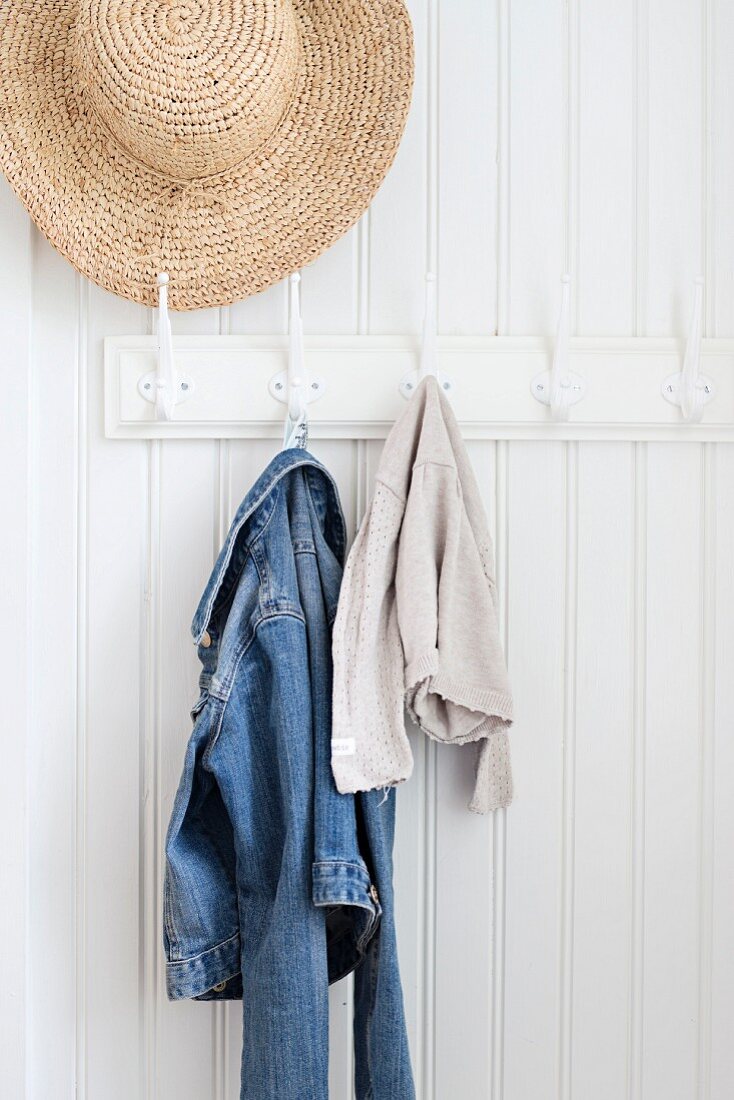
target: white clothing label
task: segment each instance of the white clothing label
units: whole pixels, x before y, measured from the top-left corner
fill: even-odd
[[[332,756],[350,756],[356,753],[355,738],[349,738],[333,739],[331,742],[331,748]]]

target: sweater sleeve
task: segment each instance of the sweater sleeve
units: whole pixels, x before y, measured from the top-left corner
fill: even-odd
[[[404,724],[403,679],[403,652],[398,628],[395,589],[395,573],[398,539],[403,513],[403,501],[378,481],[374,497],[350,553],[343,578],[333,636],[334,680],[331,755],[332,772],[338,791],[346,793],[395,785],[409,778],[414,764]]]
[[[455,744],[480,742],[477,766],[477,782],[470,808],[481,813],[509,803],[513,794],[506,731],[512,720],[512,699],[499,635],[493,578],[489,577],[464,507],[459,479],[453,466],[426,463],[414,469],[399,541],[396,584],[397,620],[405,659],[405,698],[410,713],[422,730],[435,740]]]

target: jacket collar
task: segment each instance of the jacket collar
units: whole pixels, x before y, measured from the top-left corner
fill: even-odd
[[[323,464],[307,451],[300,448],[292,448],[279,452],[271,461],[242,501],[233,520],[193,619],[191,631],[196,643],[200,642],[209,624],[217,597],[233,557],[238,539],[247,521],[251,519],[281,481],[296,469],[307,468],[314,471],[323,478],[327,495],[327,507],[324,523],[330,544],[339,562],[343,564],[346,547],[346,529],[335,481]]]

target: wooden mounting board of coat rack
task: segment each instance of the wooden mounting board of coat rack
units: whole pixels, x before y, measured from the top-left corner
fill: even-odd
[[[680,409],[664,400],[660,388],[667,377],[682,369],[685,341],[668,338],[574,338],[570,345],[570,369],[584,379],[587,388],[583,400],[571,408],[569,422],[553,423],[549,409],[531,394],[531,379],[552,365],[552,341],[545,338],[439,338],[438,343],[439,370],[454,383],[450,399],[466,439],[514,439],[734,441],[734,340],[703,340],[700,371],[714,382],[715,393],[698,424],[683,423]],[[156,337],[125,336],[105,339],[105,432],[114,439],[275,438],[282,432],[284,406],[269,395],[269,380],[287,366],[287,336],[196,336],[173,338],[176,371],[192,381],[190,396],[176,407],[172,422],[157,422],[153,406],[137,391],[140,378],[156,368]],[[403,377],[418,366],[418,340],[403,336],[312,336],[304,339],[308,375],[325,379],[325,394],[309,407],[311,438],[384,438],[405,405],[397,387]]]

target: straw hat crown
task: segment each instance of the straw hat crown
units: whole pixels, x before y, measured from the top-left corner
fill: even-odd
[[[169,274],[169,303],[174,310],[223,305],[260,291],[312,261],[349,229],[370,203],[395,156],[407,118],[413,83],[413,35],[404,0],[42,0],[0,0],[0,166],[43,233],[82,273],[113,292],[152,306],[156,300],[156,273]]]
[[[262,147],[278,127],[295,95],[302,57],[298,23],[290,0],[236,0],[223,4],[206,4],[198,0],[173,0],[167,4],[142,0],[81,0],[74,36],[74,58],[83,91],[100,122],[127,153],[151,169],[175,179],[198,179],[232,168]]]

